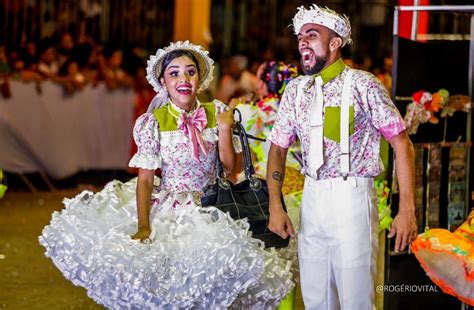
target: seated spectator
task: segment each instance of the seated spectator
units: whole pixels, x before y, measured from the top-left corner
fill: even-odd
[[[41,94],[41,81],[45,78],[37,72],[37,62],[32,59],[26,61],[23,55],[27,55],[23,52],[23,53],[14,50],[9,53],[8,59],[10,66],[12,70],[12,78],[26,82],[34,82],[36,86],[36,90],[38,94]]]
[[[76,45],[73,52],[74,58],[77,59],[80,68],[82,73],[87,81],[91,83],[94,87],[98,84],[100,80],[99,69],[99,61],[101,57],[98,47],[96,46],[94,42],[89,42],[85,41]]]
[[[19,79],[25,82],[33,81],[37,83],[37,89],[41,94],[39,83],[43,80],[43,76],[37,72],[37,62],[35,62],[33,58],[28,61],[26,61],[24,57],[25,53],[21,53],[15,50],[10,52],[9,57],[9,62],[12,69],[12,77],[15,79]]]
[[[38,72],[44,76],[50,78],[56,77],[58,72],[59,68],[56,58],[56,51],[54,47],[48,42],[44,41],[41,46],[38,50],[39,58],[38,68]]]
[[[123,59],[123,53],[119,49],[105,48],[103,52],[103,58],[99,62],[101,74],[104,81],[109,89],[115,89],[121,87],[133,87],[134,85],[133,79],[127,74],[125,72],[121,67]]]
[[[81,90],[87,83],[85,76],[81,72],[78,63],[75,59],[69,58],[61,67],[59,71],[57,81],[61,83],[65,87],[66,91],[70,94],[77,90]]]
[[[30,62],[38,62],[38,58],[37,47],[36,43],[32,41],[28,41],[30,42],[26,42],[22,47],[21,51],[22,57],[25,61]]]
[[[74,46],[74,42],[71,33],[67,32],[62,34],[60,40],[58,48],[58,61],[60,65],[61,66],[71,57],[73,52]]]

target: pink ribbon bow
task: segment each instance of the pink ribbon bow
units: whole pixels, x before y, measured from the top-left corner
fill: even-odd
[[[201,107],[196,110],[190,115],[186,115],[186,113],[179,114],[178,123],[178,127],[184,134],[188,136],[192,144],[192,148],[193,156],[196,161],[199,161],[199,147],[205,156],[207,154],[207,150],[206,145],[202,137],[201,133],[207,124],[207,119],[206,114],[204,108]]]

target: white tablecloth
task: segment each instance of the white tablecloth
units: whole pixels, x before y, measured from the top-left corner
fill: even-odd
[[[130,90],[108,90],[104,84],[100,84],[96,87],[88,86],[82,91],[67,96],[61,86],[50,82],[41,83],[42,93],[38,94],[33,83],[11,81],[12,98],[6,99],[0,96],[0,169],[10,172],[25,173],[43,171],[52,177],[58,179],[72,175],[80,171],[95,169],[127,169],[133,126],[133,106],[134,92]]]

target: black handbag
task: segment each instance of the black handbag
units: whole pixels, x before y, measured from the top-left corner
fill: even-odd
[[[202,207],[213,206],[230,215],[234,220],[247,218],[252,233],[252,237],[263,241],[266,248],[272,247],[277,248],[287,247],[289,243],[289,237],[285,239],[282,238],[268,229],[269,217],[269,199],[267,183],[264,179],[255,177],[255,171],[252,162],[247,134],[240,121],[236,121],[234,134],[238,134],[242,145],[242,149],[244,164],[245,180],[235,185],[226,179],[222,164],[217,153],[217,182],[208,186],[201,199]],[[239,113],[238,109],[234,109]],[[287,208],[284,206],[285,212]]]

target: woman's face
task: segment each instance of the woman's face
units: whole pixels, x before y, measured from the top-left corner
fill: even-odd
[[[183,55],[172,60],[163,72],[163,76],[160,80],[161,84],[167,89],[170,98],[174,104],[183,109],[189,111],[193,106],[195,102],[198,86],[199,88],[199,77],[198,70],[195,63],[187,56]]]

